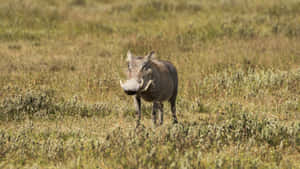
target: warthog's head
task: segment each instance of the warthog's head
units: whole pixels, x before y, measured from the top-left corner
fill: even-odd
[[[133,57],[129,50],[127,56],[128,67],[127,74],[128,79],[124,84],[120,79],[120,84],[125,93],[129,95],[134,95],[143,92],[147,91],[153,82],[152,77],[153,70],[151,62],[151,58],[154,53],[153,51],[148,54],[147,56],[143,57]]]

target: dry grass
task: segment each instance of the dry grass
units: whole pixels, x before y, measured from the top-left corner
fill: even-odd
[[[0,7],[0,168],[167,168],[295,168],[299,167],[300,137],[300,92],[300,31],[299,12],[300,2],[296,0],[279,1],[275,0],[265,1],[256,0],[251,2],[234,0],[214,1],[173,1],[141,0],[127,1],[113,0],[69,0],[65,1],[53,0],[12,0],[2,0]],[[119,78],[124,78],[125,54],[129,49],[134,53],[143,55],[155,49],[158,58],[172,61],[179,70],[180,85],[177,106],[180,125],[170,125],[170,108],[166,106],[166,125],[154,128],[151,121],[151,105],[147,103],[143,106],[142,127],[135,130],[135,114],[132,99],[124,94],[119,87]]]

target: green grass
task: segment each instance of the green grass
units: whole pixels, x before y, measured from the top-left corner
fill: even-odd
[[[189,1],[127,0],[68,0],[64,1],[54,0],[2,0],[0,7],[0,168],[273,168],[300,168],[300,50],[300,1],[294,0],[279,1],[275,0],[265,1],[255,0],[250,2],[245,0],[203,1],[193,0]],[[143,102],[141,127],[135,130],[135,111],[132,98],[123,93],[119,85],[119,78],[125,78],[125,55],[129,49],[135,54],[144,55],[151,50],[155,50],[158,58],[171,61],[177,67],[179,75],[179,90],[177,105],[179,124],[172,125],[169,105],[165,105],[165,124],[154,128],[151,118],[151,104]]]

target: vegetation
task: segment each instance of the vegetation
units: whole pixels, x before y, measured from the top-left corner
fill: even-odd
[[[247,1],[243,0],[192,0],[188,1],[180,0],[65,0],[1,0],[0,8],[0,168],[170,168],[299,168],[300,164],[300,17],[300,1],[294,0]],[[142,116],[141,127],[135,129],[135,111],[132,99],[120,90],[119,79],[124,77],[125,61],[127,49],[142,56],[154,49],[158,58],[171,61],[178,69],[180,81],[177,105],[179,124],[171,125],[171,115],[169,106],[165,106],[165,125],[154,127],[151,120],[151,103],[144,104]]]

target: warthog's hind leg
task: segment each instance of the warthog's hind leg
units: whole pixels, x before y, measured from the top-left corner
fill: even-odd
[[[170,102],[172,115],[173,121],[174,124],[178,123],[177,117],[176,114],[176,96],[175,99],[171,99]]]

